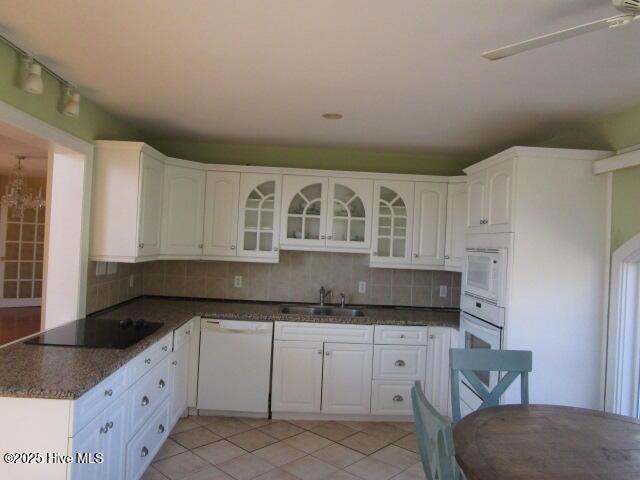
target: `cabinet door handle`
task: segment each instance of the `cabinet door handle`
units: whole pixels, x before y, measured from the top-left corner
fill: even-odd
[[[198,248],[201,249],[203,249],[203,244],[198,244]]]
[[[325,356],[330,356],[330,351],[326,351],[328,352],[325,352]]]
[[[107,430],[108,429],[112,429],[114,424],[113,425],[113,421],[110,421],[106,423]]]
[[[332,239],[332,235],[327,235],[326,238],[330,240]]]
[[[178,365],[178,361],[177,360],[173,360],[175,361],[172,361],[172,365],[176,366]]]
[[[113,394],[113,393],[112,389],[107,389],[106,391],[105,389],[104,395],[107,396],[111,397]]]
[[[320,236],[321,239],[325,239],[327,237],[323,234],[321,235]]]
[[[406,365],[405,361],[401,360],[397,360],[396,362],[395,360],[395,366],[402,367],[404,367]]]
[[[378,256],[378,252],[377,251],[373,251],[375,252],[372,252],[373,256]]]
[[[279,250],[279,248],[278,247],[274,247],[273,251],[276,252],[280,251]]]
[[[144,363],[148,365],[151,364],[151,358],[146,358],[144,361]]]
[[[148,448],[146,446],[141,449],[140,457],[141,456],[143,458],[147,456],[149,452]]]
[[[430,334],[432,335],[429,335],[429,339],[433,339],[431,340],[435,339],[435,335],[434,334]]]
[[[168,349],[168,345],[167,347],[166,345],[162,347],[162,351],[165,351],[165,353]]]
[[[147,396],[143,396],[142,400],[141,401],[141,406],[147,406],[149,403],[149,398]]]
[[[164,425],[160,424],[159,423],[158,430],[158,434],[160,434],[164,433],[165,429]]]
[[[161,379],[158,384],[158,388],[161,389],[165,388],[166,385],[164,380],[162,379]]]
[[[450,256],[446,255],[445,254],[445,258],[444,256],[445,260],[449,260],[450,258]]]
[[[322,349],[318,349],[317,352],[317,354],[322,355],[323,353]]]
[[[106,434],[108,431],[108,429],[106,425],[100,428],[100,434]]]
[[[404,401],[404,398],[400,395],[396,395],[393,397],[393,401],[396,402],[400,402]]]
[[[191,335],[191,330],[187,330],[185,333],[185,335]]]
[[[403,339],[405,338],[405,334],[400,334],[400,338]]]
[[[413,254],[414,258],[418,258],[419,256],[419,254],[417,253],[415,253]]]
[[[235,250],[237,248],[235,247],[237,246],[234,245],[230,246],[230,248],[231,250]]]
[[[140,247],[138,248],[144,248],[144,243],[140,242],[138,246]]]

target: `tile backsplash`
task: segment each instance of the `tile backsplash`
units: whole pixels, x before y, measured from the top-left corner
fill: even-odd
[[[461,275],[455,272],[369,268],[369,255],[357,254],[312,252],[281,251],[279,264],[266,264],[216,261],[180,261],[174,260],[147,262],[140,265],[128,265],[134,269],[142,269],[142,294],[228,299],[265,300],[285,302],[318,302],[320,285],[334,294],[328,299],[328,303],[337,303],[341,292],[345,294],[348,303],[357,304],[451,307],[459,307]],[[108,295],[109,299],[126,297],[132,293],[122,281],[118,281],[119,289]],[[366,282],[366,294],[358,293],[358,284],[362,281]],[[234,287],[236,276],[241,276],[241,287]],[[96,293],[102,300],[97,303],[104,306],[104,294]],[[103,290],[116,289],[115,285]],[[109,282],[115,283],[115,278]]]
[[[143,264],[116,263],[116,272],[111,274],[96,275],[96,262],[90,261],[89,263],[87,279],[87,314],[97,311],[133,298],[142,294],[142,278]],[[130,275],[133,275],[133,286],[130,286]]]

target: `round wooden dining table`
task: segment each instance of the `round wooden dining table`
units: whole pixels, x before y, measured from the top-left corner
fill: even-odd
[[[592,410],[550,405],[505,405],[477,411],[465,417],[454,426],[453,433],[457,461],[468,480],[543,480],[640,479],[640,422],[635,419]]]

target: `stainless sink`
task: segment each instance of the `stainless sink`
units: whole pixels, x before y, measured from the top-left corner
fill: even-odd
[[[338,316],[353,317],[364,316],[364,312],[358,309],[344,308],[318,305],[314,306],[296,305],[283,305],[281,308],[281,313],[290,314],[323,316],[321,315],[332,316]]]

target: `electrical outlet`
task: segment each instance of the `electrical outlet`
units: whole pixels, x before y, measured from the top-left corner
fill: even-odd
[[[439,290],[439,296],[443,298],[447,297],[447,291],[448,289],[446,285],[440,285]]]
[[[129,277],[129,287],[134,287],[134,276],[132,273]]]
[[[117,271],[117,263],[113,262],[107,262],[107,274],[115,274]]]
[[[366,293],[367,282],[365,281],[359,281],[358,284],[358,293],[362,294]]]
[[[234,278],[234,287],[237,288],[241,288],[242,286],[242,276],[238,275],[237,274]]]
[[[96,276],[98,276],[105,275],[106,274],[107,264],[108,263],[99,261],[97,262],[96,263]]]

